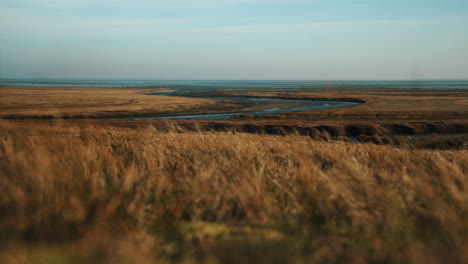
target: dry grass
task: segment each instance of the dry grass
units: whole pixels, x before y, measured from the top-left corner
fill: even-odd
[[[197,106],[214,104],[214,100],[163,96],[147,95],[143,93],[155,92],[151,90],[139,89],[114,89],[108,88],[104,89],[90,88],[54,88],[32,87],[0,87],[0,117],[10,116],[19,117],[23,116],[34,117],[40,116],[61,117],[119,116],[124,115],[134,115],[133,116],[158,113],[170,111],[178,111]]]
[[[282,115],[276,115],[272,118],[281,119],[301,118],[302,120],[311,118],[328,119],[358,119],[362,120],[385,119],[393,120],[404,119],[423,119],[427,120],[456,118],[457,119],[468,117],[468,90],[428,90],[420,89],[416,90],[396,89],[339,89],[324,89],[319,91],[301,92],[241,92],[219,93],[224,95],[260,97],[300,99],[323,100],[329,100],[366,102],[360,105],[337,108],[287,113]]]
[[[339,142],[322,142],[299,136],[278,136],[220,133],[185,132],[176,127],[160,131],[151,126],[139,129],[93,126],[76,127],[69,124],[38,123],[25,125],[15,122],[0,121],[0,263],[158,263],[162,262],[259,263],[370,263],[463,263],[468,257],[468,151],[425,151],[368,144],[362,145]]]
[[[203,113],[255,111],[262,109],[280,107],[274,103],[256,105],[244,104],[230,100],[219,102],[207,99],[145,95],[143,94],[152,90],[137,89],[56,88],[21,87],[0,87],[0,117],[7,118],[63,118],[152,116]],[[467,119],[468,113],[468,90],[420,90],[416,91],[401,89],[396,90],[382,89],[325,89],[324,91],[294,92],[222,92],[212,93],[220,96],[233,95],[280,98],[322,100],[336,100],[356,102],[366,102],[360,105],[328,109],[286,113],[259,117],[254,119],[301,120],[334,120],[364,120],[368,121],[383,120],[415,120],[438,121]],[[242,119],[249,119],[247,115]],[[282,102],[281,107],[285,106]]]
[[[468,90],[433,90],[421,89],[416,91],[403,89],[390,90],[386,89],[326,89],[323,91],[299,92],[241,92],[219,93],[217,94],[228,94],[242,96],[282,98],[303,99],[305,98],[350,101],[365,101],[365,104],[346,108],[356,112],[365,112],[374,111],[385,112],[402,111],[400,112],[423,111],[468,111]]]
[[[86,126],[91,124],[95,126],[111,126],[138,129],[149,126],[153,126],[159,129],[165,129],[176,125],[186,130],[195,131],[239,132],[257,134],[282,135],[299,135],[311,137],[315,139],[321,139],[341,137],[374,136],[387,136],[433,134],[459,134],[468,133],[468,120],[428,121],[349,121],[330,121],[286,120],[264,119],[252,118],[247,115],[240,115],[240,118],[225,120],[142,120],[85,120],[67,120],[67,124],[78,126]],[[30,123],[30,119],[21,121],[26,125]]]

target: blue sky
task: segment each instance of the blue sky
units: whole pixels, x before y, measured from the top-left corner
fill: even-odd
[[[132,0],[0,0],[0,78],[172,79],[399,79],[468,78],[468,0],[462,0],[307,0]]]

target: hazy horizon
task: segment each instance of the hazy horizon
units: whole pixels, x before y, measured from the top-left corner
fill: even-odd
[[[374,0],[294,0],[285,2],[277,0],[200,0],[195,4],[188,0],[133,0],[98,1],[86,0],[0,0],[0,79],[156,80],[293,80],[316,81],[341,80],[468,80],[468,1],[458,0],[443,1],[439,0],[392,1]]]
[[[365,79],[357,78],[359,79],[281,79],[269,78],[271,79],[247,78],[228,79],[222,78],[153,78],[107,78],[103,77],[99,78],[91,78],[81,77],[77,78],[73,77],[57,77],[59,78],[53,77],[38,78],[30,77],[22,77],[16,78],[0,77],[0,80],[12,80],[51,81],[119,81],[269,81],[302,82],[356,82],[402,82],[406,81],[410,82],[439,81],[443,82],[446,81],[468,81],[468,77],[466,78],[434,78],[412,79],[373,79],[369,78]]]

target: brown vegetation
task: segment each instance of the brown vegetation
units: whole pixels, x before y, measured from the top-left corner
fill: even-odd
[[[0,122],[0,263],[198,263],[202,262],[223,263],[463,263],[468,257],[468,136],[408,138],[399,134],[468,133],[468,91],[425,91],[377,89],[340,89],[292,93],[278,92],[241,94],[246,96],[366,102],[362,105],[314,111],[307,111],[260,117],[244,114],[230,120],[95,120],[82,117],[171,115],[258,108],[227,99],[218,103],[211,100],[143,95],[150,90],[120,89],[45,88],[4,88],[0,89],[0,117],[21,120]],[[352,137],[367,144],[350,143]],[[29,118],[46,118],[51,120],[34,121]]]
[[[154,92],[153,90],[143,89],[116,89],[106,88],[102,89],[92,88],[55,88],[33,87],[0,87],[0,117],[7,118],[72,118],[120,116],[134,116],[152,114],[152,115],[163,112],[181,111],[195,107],[210,105],[215,104],[214,100],[177,97],[161,96],[154,95],[150,96],[143,93]]]
[[[137,129],[67,122],[25,122],[0,121],[0,263],[156,263],[160,262],[271,263],[462,263],[468,259],[468,151],[419,150],[376,145],[318,141],[302,136],[281,136],[210,132],[187,132],[177,126],[168,126],[163,130],[147,125]]]
[[[255,111],[267,108],[280,107],[270,102],[263,105],[252,105],[227,99],[219,103],[208,99],[144,95],[152,90],[138,89],[52,88],[23,87],[0,87],[0,117],[13,119],[24,118],[41,118],[45,119],[60,118],[119,117],[135,117],[196,114],[205,113]],[[247,119],[288,120],[294,119],[303,121],[326,120],[354,120],[368,121],[385,120],[407,120],[440,121],[459,119],[465,119],[468,114],[468,90],[410,90],[400,89],[396,90],[388,89],[322,89],[322,90],[302,92],[225,92],[209,93],[209,95],[228,96],[262,97],[292,99],[325,100],[333,100],[353,102],[358,102],[363,104],[354,106],[286,113],[257,117],[242,116],[243,120]],[[295,103],[290,103],[291,108]]]
[[[367,136],[384,136],[407,135],[450,133],[457,134],[468,133],[468,120],[436,121],[375,121],[371,122],[367,121],[313,121],[291,120],[286,121],[282,120],[264,120],[255,118],[250,115],[237,115],[236,119],[226,120],[115,120],[89,120],[85,122],[77,120],[68,122],[77,126],[84,126],[91,124],[98,126],[105,126],[109,125],[121,127],[134,128],[141,128],[150,125],[162,129],[176,125],[186,130],[197,131],[238,132],[257,134],[284,135],[297,135],[308,136],[316,139],[322,138],[325,134],[332,137]]]
[[[273,115],[269,118],[278,119],[290,119],[313,120],[324,119],[331,120],[342,119],[347,120],[351,119],[366,120],[399,120],[403,119],[424,120],[441,120],[466,118],[468,115],[468,90],[426,90],[422,89],[418,90],[398,89],[343,89],[321,89],[316,91],[300,92],[222,92],[216,93],[216,95],[258,97],[293,99],[322,100],[327,101],[332,100],[363,103],[359,105],[337,108],[296,112],[292,112],[279,115]]]

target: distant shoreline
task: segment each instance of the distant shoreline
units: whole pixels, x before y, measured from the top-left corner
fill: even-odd
[[[191,89],[201,88],[224,89],[279,89],[296,90],[313,89],[336,88],[367,88],[390,89],[441,89],[445,90],[450,89],[468,89],[468,79],[432,80],[89,80],[55,79],[0,79],[0,87],[10,86],[25,87],[68,87],[83,88],[87,87],[100,88],[162,88],[166,87],[170,88]]]

